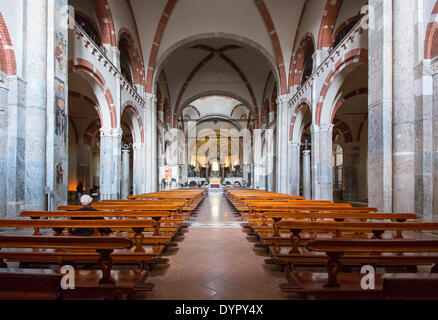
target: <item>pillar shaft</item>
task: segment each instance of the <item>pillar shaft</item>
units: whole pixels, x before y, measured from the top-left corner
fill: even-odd
[[[414,65],[414,54],[413,50],[415,38],[414,37],[414,0],[393,0],[393,42],[394,78],[393,93],[394,97],[393,106],[393,206],[392,210],[396,212],[415,212],[415,124],[414,94],[415,88]]]
[[[293,195],[297,195],[297,197],[300,193],[300,144],[298,143],[291,143],[290,146],[290,158],[289,162],[290,184],[290,194]]]
[[[144,110],[144,117],[145,139],[145,148],[144,152],[145,158],[145,192],[148,193],[156,191],[157,177],[156,150],[156,123],[155,116],[156,112],[155,110],[157,100],[155,96],[147,93],[146,98],[146,102]]]
[[[306,149],[303,153],[303,196],[307,199],[305,200],[310,200],[312,199],[311,194],[311,162],[310,151]]]
[[[375,28],[368,29],[369,35],[369,74],[369,78],[368,115],[369,119],[368,142],[368,183],[369,205],[372,207],[376,207],[381,211],[387,212],[392,211],[392,177],[393,173],[392,152],[392,146],[393,80],[393,45],[392,18],[393,12],[392,1],[370,0],[369,4],[373,9],[375,17]]]
[[[130,151],[128,150],[123,150],[122,155],[122,182],[121,195],[121,199],[127,199],[129,195],[130,183]]]
[[[260,188],[261,186],[261,174],[262,176],[261,167],[262,163],[261,150],[261,130],[256,128],[253,132],[253,152],[254,174],[254,188]]]
[[[332,145],[332,140],[333,124],[325,124],[323,125],[313,125],[311,129],[312,133],[312,154],[313,180],[312,184],[313,190],[313,196],[314,200],[326,200],[333,201],[333,168]]]
[[[290,95],[285,95],[278,98],[277,123],[277,164],[276,169],[277,177],[276,181],[277,187],[277,192],[286,194],[288,190],[287,191],[288,181],[287,177],[288,175],[288,145],[289,111],[289,103],[291,98]]]
[[[26,40],[25,54],[26,58],[25,63],[25,76],[27,81],[26,94],[25,146],[25,203],[26,209],[33,210],[45,210],[45,195],[46,161],[45,157],[46,151],[46,119],[47,97],[47,0],[33,0],[26,2],[26,24],[25,28]]]

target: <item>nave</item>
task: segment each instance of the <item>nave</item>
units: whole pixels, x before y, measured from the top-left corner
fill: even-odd
[[[106,200],[94,203],[87,194],[81,198],[82,205],[59,206],[57,211],[22,211],[19,219],[0,219],[0,227],[10,229],[0,235],[0,300],[22,299],[39,300],[103,299],[217,300],[342,299],[438,299],[438,239],[430,233],[438,231],[438,223],[425,221],[412,213],[380,213],[374,207],[354,207],[349,204],[310,200],[301,197],[250,189],[181,189],[130,196],[128,200]],[[367,272],[373,275],[364,284]]]
[[[156,284],[155,291],[146,293],[142,298],[165,300],[171,299],[182,300],[277,300],[296,298],[296,294],[283,293],[279,290],[278,285],[285,282],[281,269],[277,266],[264,265],[265,254],[253,250],[253,243],[246,238],[241,226],[242,222],[240,217],[234,215],[232,207],[224,196],[222,192],[212,191],[201,205],[199,212],[191,224],[189,232],[185,234],[185,238],[176,253],[168,253],[172,263],[168,266],[157,266],[150,274],[150,280]]]

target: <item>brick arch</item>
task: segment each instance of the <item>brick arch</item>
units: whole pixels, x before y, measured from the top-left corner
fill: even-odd
[[[99,129],[100,131],[101,125],[101,124],[96,121],[89,125],[84,135],[84,144],[87,145],[91,146],[91,143],[93,138],[96,134]]]
[[[292,53],[290,62],[289,67],[289,82],[288,86],[289,88],[294,85],[293,84],[293,75],[294,71],[293,67],[293,63],[295,59],[294,52],[295,54],[297,42],[302,23],[307,6],[309,0],[305,0],[304,4],[303,5],[300,17],[298,22],[298,26],[296,31],[292,48]]]
[[[277,112],[277,100],[278,96],[277,89],[277,83],[275,83],[273,91],[271,98],[271,105],[270,112]]]
[[[291,85],[297,85],[297,86],[301,85],[304,66],[305,60],[308,54],[313,45],[313,49],[315,50],[315,40],[313,34],[309,32],[304,35],[297,50],[293,63],[294,69],[294,74]]]
[[[124,37],[127,40],[128,44],[127,50],[129,55],[129,57],[131,64],[133,80],[134,84],[139,84],[144,85],[144,66],[141,60],[141,55],[139,54],[139,50],[134,46],[135,42],[128,29],[122,27],[119,31],[117,42],[117,48],[120,49],[121,41]]]
[[[142,120],[139,112],[134,102],[130,101],[126,101],[122,107],[121,112],[121,117],[126,108],[132,111],[137,121],[139,127],[140,133],[140,139],[143,144],[145,141],[144,136],[144,132]],[[134,136],[134,142],[137,142],[137,137],[134,133],[133,138]]]
[[[170,125],[172,120],[171,113],[170,105],[168,100],[167,97],[166,97],[163,102],[164,121],[165,124]]]
[[[431,15],[432,17],[427,27],[425,41],[425,47],[424,49],[425,59],[431,59],[437,56],[438,56],[438,22],[435,17],[438,13],[438,2],[437,0],[432,11]]]
[[[303,98],[299,103],[295,109],[294,112],[293,116],[291,120],[289,137],[289,141],[293,141],[293,131],[294,129],[297,116],[301,110],[302,109],[307,107],[310,113],[312,113],[311,106],[310,102],[307,99]]]
[[[140,59],[143,73],[141,78],[141,82],[144,86],[146,83],[146,76],[144,64],[144,59],[142,46],[138,29],[138,27],[137,23],[133,9],[131,5],[131,1],[130,0],[126,0],[126,3],[128,7],[130,12],[131,18],[133,22],[135,30],[135,34],[137,39],[140,53]]]
[[[185,108],[192,108],[198,115],[198,117],[201,117],[201,113],[200,112],[196,107],[192,105],[189,105]]]
[[[334,124],[333,139],[335,136],[335,130],[337,130],[341,133],[344,138],[344,142],[347,143],[345,144],[353,142],[353,138],[352,133],[350,128],[346,123],[341,120],[337,119],[335,119]]]
[[[249,111],[250,111],[246,105],[244,104],[237,104],[233,109],[230,114],[231,119],[233,116],[233,115],[239,107],[243,107],[247,109]]]
[[[108,105],[110,115],[111,125],[112,128],[117,128],[117,118],[114,101],[113,97],[110,90],[104,87],[106,82],[102,74],[96,69],[92,63],[84,59],[80,58],[76,58],[76,64],[72,59],[68,64],[69,71],[83,72],[90,76],[93,80],[94,79],[100,88],[105,98]]]
[[[176,4],[178,0],[168,0],[161,17],[159,22],[152,45],[148,66],[147,78],[146,85],[146,92],[152,93],[153,74],[155,67],[159,49],[164,32],[170,17]]]
[[[265,23],[268,32],[270,36],[273,47],[275,53],[278,70],[279,69],[281,94],[287,94],[288,90],[287,85],[286,73],[281,45],[279,39],[275,26],[269,11],[266,5],[263,0],[254,0],[255,3]]]
[[[108,44],[112,46],[112,47],[116,47],[116,36],[113,17],[107,0],[93,0],[93,2],[96,13],[100,27],[102,40],[102,44]]]
[[[365,14],[362,14],[360,13],[348,19],[341,24],[340,25],[333,34],[333,36],[332,41],[334,42],[339,34],[341,33],[344,28],[350,24],[355,23],[357,23],[361,18],[365,16]]]
[[[269,104],[269,100],[267,99],[266,99],[263,104],[261,111],[261,117],[260,124],[263,125],[263,124],[267,125],[268,123],[268,118],[270,106]]]
[[[2,14],[0,11],[0,58],[1,66],[0,70],[4,73],[8,75],[17,75],[17,70],[15,54],[9,32]]]
[[[225,51],[232,49],[232,47],[228,46],[216,50],[210,47],[206,46],[197,46],[196,48],[204,50],[211,53],[203,59],[192,71],[185,81],[179,93],[174,110],[174,124],[176,125],[175,120],[179,112],[181,101],[186,90],[188,86],[193,79],[200,70],[216,56],[216,52],[220,52],[218,56],[234,70],[238,75],[246,86],[253,103],[254,109],[256,116],[257,127],[260,123],[257,102],[254,91],[250,83],[243,72],[241,70],[233,61],[224,54]]]
[[[318,39],[317,50],[330,47],[333,43],[333,36],[334,30],[336,23],[341,7],[343,3],[343,0],[327,0],[323,16],[321,22]]]
[[[330,72],[327,77],[321,90],[320,95],[316,109],[316,124],[319,125],[321,120],[321,116],[323,104],[324,104],[324,100],[333,80],[338,76],[341,71],[351,64],[356,63],[368,64],[368,49],[353,49],[340,58],[335,65],[335,69]]]
[[[336,104],[331,117],[331,123],[334,123],[335,118],[336,114],[342,106],[344,104],[349,100],[355,97],[362,95],[367,95],[368,93],[368,88],[361,88],[357,90],[355,90],[344,96],[339,98]]]
[[[75,91],[69,90],[68,95],[69,93],[69,97],[72,97],[82,99],[93,105],[99,117],[99,120],[101,124],[103,123],[103,119],[97,102],[81,93]]]

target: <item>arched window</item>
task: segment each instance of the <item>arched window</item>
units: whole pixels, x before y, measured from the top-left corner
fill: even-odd
[[[345,25],[337,34],[334,41],[333,46],[334,49],[347,35],[353,28],[361,18],[362,17],[359,13],[359,15],[348,20]]]
[[[126,37],[122,37],[120,40],[119,44],[120,58],[120,64],[121,72],[126,79],[129,83],[133,84],[132,69],[130,57],[128,49],[129,47],[129,41]]]
[[[334,147],[333,159],[334,169],[334,187],[336,191],[342,191],[343,189],[343,151],[342,147],[338,144],[337,143]]]
[[[312,75],[313,69],[313,56],[315,52],[315,48],[313,42],[309,37],[308,39],[305,43],[305,56],[303,66],[303,71],[301,81],[301,85],[305,83],[310,76]]]
[[[77,23],[98,47],[102,47],[102,43],[100,34],[98,30],[88,17],[77,12],[75,12],[75,19]]]

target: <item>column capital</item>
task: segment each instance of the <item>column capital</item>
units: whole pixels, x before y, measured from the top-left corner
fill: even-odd
[[[142,150],[144,147],[144,143],[135,143],[132,145],[134,150]]]
[[[157,102],[158,101],[157,97],[153,94],[149,93],[145,93],[144,95],[144,99],[147,104],[152,104]]]
[[[291,94],[284,94],[286,95],[279,96],[276,101],[277,103],[278,104],[282,104],[287,103],[288,105],[291,101],[293,97]]]
[[[301,147],[301,143],[296,142],[292,141],[289,141],[290,146],[296,148],[297,147]]]
[[[103,137],[109,137],[122,139],[123,132],[121,128],[101,128],[100,131],[100,136]]]
[[[319,125],[311,125],[310,129],[311,131],[311,133],[321,132],[333,130],[334,126],[333,124],[321,124]]]
[[[311,150],[304,150],[303,153],[304,156],[310,156],[311,152]]]
[[[112,136],[113,128],[106,128],[102,127],[104,128],[100,128],[100,137],[108,137]]]
[[[129,156],[130,150],[128,149],[122,149],[122,153],[124,154],[128,154]]]

